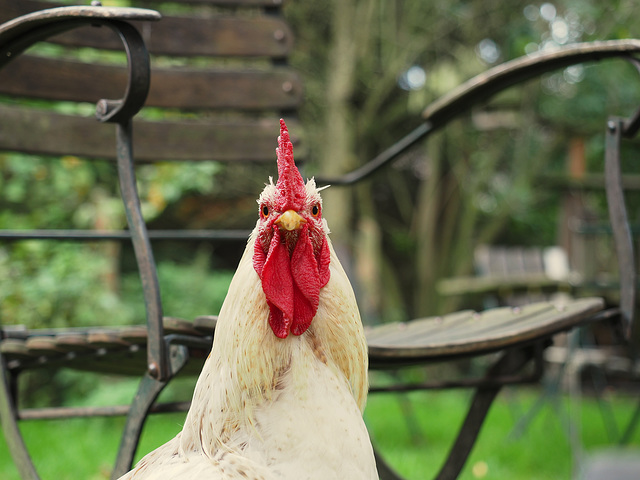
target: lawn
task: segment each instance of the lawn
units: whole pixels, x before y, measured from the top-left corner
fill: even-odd
[[[520,436],[513,433],[515,424],[540,396],[538,388],[506,388],[496,400],[461,478],[466,479],[484,478],[517,480],[568,479],[571,475],[574,455],[611,443],[597,400],[586,397],[581,403],[569,401],[567,397],[560,398],[556,409],[549,401]],[[375,443],[390,463],[409,480],[432,478],[440,465],[463,417],[470,393],[466,391],[447,391],[443,392],[418,392],[402,395],[379,394],[370,396],[365,416]],[[22,429],[42,479],[81,479],[96,480],[107,479],[116,454],[119,437],[124,421],[122,417],[23,422]],[[167,441],[179,431],[185,414],[164,414],[151,417],[145,429],[139,450],[142,454]],[[607,397],[613,405],[618,424],[623,424],[631,417],[637,398],[610,390]],[[122,396],[129,395],[133,385],[106,384],[96,395],[103,401],[119,401]],[[17,472],[10,459],[6,444],[0,439],[0,479],[18,480]],[[583,448],[572,450],[565,425],[568,413],[573,418],[580,418],[580,437]],[[640,447],[640,432],[636,432],[632,440],[635,447]]]

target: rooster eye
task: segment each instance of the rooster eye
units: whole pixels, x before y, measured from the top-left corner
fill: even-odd
[[[269,214],[269,209],[267,205],[263,205],[261,208],[261,212],[264,217],[267,217]]]
[[[312,207],[311,212],[314,217],[319,215],[320,211],[320,209],[318,205],[317,204]]]

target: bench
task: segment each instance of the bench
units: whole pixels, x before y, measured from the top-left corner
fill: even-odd
[[[116,159],[129,230],[72,233],[67,230],[2,232],[6,242],[28,239],[132,240],[143,283],[147,325],[130,328],[92,328],[57,331],[3,326],[0,356],[4,374],[0,390],[0,419],[22,477],[38,478],[16,422],[29,416],[15,404],[17,377],[25,368],[66,361],[116,370],[126,369],[142,376],[137,396],[130,408],[116,465],[111,475],[116,478],[130,467],[143,423],[162,389],[187,364],[197,365],[209,349],[216,316],[187,319],[164,318],[150,239],[205,238],[216,241],[244,239],[247,232],[148,232],[141,212],[133,165],[132,144],[137,162],[186,159],[202,161],[251,162],[252,169],[263,160],[273,161],[273,128],[281,114],[291,115],[301,101],[299,78],[282,63],[291,48],[289,29],[276,15],[280,10],[270,1],[210,1],[224,10],[232,2],[234,15],[248,4],[254,15],[240,19],[192,16],[188,19],[166,15],[162,21],[154,11],[93,6],[46,10],[0,26],[0,59],[13,58],[0,72],[0,90],[8,95],[45,96],[40,85],[32,86],[22,81],[42,65],[46,73],[38,76],[39,83],[57,85],[65,93],[48,98],[97,102],[99,119],[115,124],[117,148],[113,150],[113,127],[52,112],[30,111],[31,105],[10,105],[7,110],[14,114],[6,129],[15,128],[21,118],[29,128],[23,135],[1,135],[0,149],[43,153],[43,149],[56,145],[57,154]],[[620,313],[618,309],[604,312],[601,298],[571,300],[561,308],[546,301],[517,308],[498,308],[480,312],[466,311],[372,328],[367,331],[371,369],[388,369],[500,353],[484,376],[470,381],[394,386],[392,390],[463,386],[476,389],[467,417],[437,478],[455,478],[463,467],[491,405],[503,385],[538,381],[541,372],[531,375],[526,367],[533,362],[540,368],[543,351],[556,333]],[[317,178],[317,182],[345,186],[355,184],[382,169],[417,142],[501,90],[567,65],[613,57],[627,57],[640,51],[640,42],[631,40],[570,46],[503,64],[463,84],[425,109],[422,126],[357,170],[339,178]],[[85,61],[47,60],[26,56],[14,59],[26,46],[56,33],[82,25],[92,26],[52,40],[64,46],[78,42],[121,48],[119,43],[93,37],[105,35],[103,25],[117,31],[126,48],[128,68],[111,77],[109,64],[95,69]],[[177,45],[163,41],[169,32],[179,29],[187,39],[192,31],[197,45],[211,50],[182,53],[199,57],[192,63],[163,61]],[[399,478],[379,455],[380,478]],[[201,57],[242,56],[242,63],[222,61],[202,62]],[[145,43],[158,60],[149,73]],[[250,22],[263,37],[247,37],[245,22]],[[13,2],[5,1],[0,11],[20,14]],[[259,71],[246,71],[245,61],[258,60]],[[24,1],[20,5],[51,7],[51,3]],[[72,139],[68,129],[56,129],[66,121],[78,135]],[[131,120],[144,104],[152,110]],[[167,116],[158,121],[157,111],[167,108]],[[67,67],[74,69],[74,75],[62,74]],[[53,129],[50,133],[38,130],[46,125]],[[26,67],[21,70],[19,62],[26,58]],[[120,77],[119,89],[111,90]],[[624,312],[625,326],[631,320]],[[192,114],[207,110],[207,115]]]
[[[532,247],[480,245],[474,250],[474,268],[476,275],[472,276],[448,278],[441,280],[438,284],[438,291],[443,295],[481,297],[485,306],[509,305],[514,306],[547,299],[550,294],[561,292],[570,293],[574,287],[566,253],[561,247]]]
[[[0,239],[9,250],[25,242],[101,242],[95,249],[109,255],[104,246],[115,243],[124,250],[132,241],[144,291],[137,302],[147,305],[146,317],[135,318],[134,325],[115,326],[109,317],[96,315],[91,324],[36,329],[18,325],[3,325],[0,348],[6,379],[1,421],[22,477],[38,478],[15,425],[15,420],[103,415],[129,415],[113,477],[129,469],[146,414],[161,389],[179,371],[198,373],[211,345],[216,316],[183,319],[164,315],[151,241],[156,249],[175,249],[173,242],[184,239],[192,250],[201,242],[213,243],[232,257],[242,250],[254,222],[255,194],[271,171],[280,116],[286,118],[295,135],[302,130],[296,126],[296,112],[303,96],[299,77],[286,63],[293,44],[291,31],[281,16],[280,4],[271,0],[183,2],[179,14],[160,14],[152,10],[95,6],[76,7],[61,3],[25,0],[0,2],[0,67],[0,94],[5,99],[0,104],[0,151],[37,156],[20,159],[26,163],[41,157],[73,167],[88,161],[105,181],[97,186],[111,192],[119,187],[123,194],[122,213],[130,225],[105,225],[96,219],[93,230],[73,229],[69,218],[64,225],[42,225],[38,230],[8,229],[0,230]],[[250,178],[254,183],[239,194],[219,200],[235,207],[238,219],[244,207],[245,219],[220,229],[206,228],[172,231],[161,229],[146,231],[136,181],[132,151],[135,147],[135,164],[164,165],[170,162],[195,166],[224,162],[228,168],[265,173]],[[56,369],[60,367],[143,377],[140,389],[143,398],[133,407],[116,405],[112,407],[23,409],[17,404],[20,373],[33,369]],[[188,405],[153,406],[155,410],[184,410]],[[43,48],[20,55],[30,45]],[[298,147],[297,154],[303,160],[305,151]],[[146,109],[132,121],[144,103]],[[138,2],[147,6],[163,2]]]

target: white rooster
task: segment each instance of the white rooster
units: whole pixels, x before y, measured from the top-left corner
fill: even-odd
[[[122,480],[181,479],[197,480],[343,479],[354,480],[378,478],[372,446],[362,416],[368,389],[368,366],[367,347],[353,290],[328,238],[328,226],[322,215],[322,199],[313,179],[304,182],[294,163],[292,146],[285,123],[282,119],[277,151],[278,181],[274,186],[272,179],[259,197],[259,218],[231,283],[217,322],[212,350],[196,385],[192,403],[182,430],[175,438],[144,457]]]

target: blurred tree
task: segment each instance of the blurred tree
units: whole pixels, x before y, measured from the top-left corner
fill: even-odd
[[[387,319],[440,312],[448,307],[436,293],[435,285],[440,278],[470,272],[474,244],[502,240],[526,244],[532,241],[554,243],[557,215],[546,207],[558,199],[549,190],[541,189],[535,179],[552,169],[563,173],[567,144],[572,137],[600,133],[605,117],[603,106],[612,101],[632,105],[635,72],[627,66],[614,66],[620,73],[589,67],[572,67],[503,94],[471,117],[457,121],[381,174],[352,190],[333,186],[325,194],[325,212],[331,223],[332,236],[344,252],[352,252],[364,316],[370,319],[380,315]],[[307,102],[303,115],[315,169],[327,176],[351,171],[419,125],[421,111],[427,104],[460,83],[494,65],[528,53],[572,42],[628,37],[632,32],[631,20],[640,7],[627,0],[604,4],[591,0],[532,3],[528,1],[501,2],[496,0],[437,2],[414,0],[346,0],[321,2],[301,1],[289,3],[287,12],[297,34],[295,65],[306,76]],[[586,154],[596,171],[600,171],[601,150],[594,152],[588,147]],[[620,76],[630,77],[628,90],[620,90]]]

